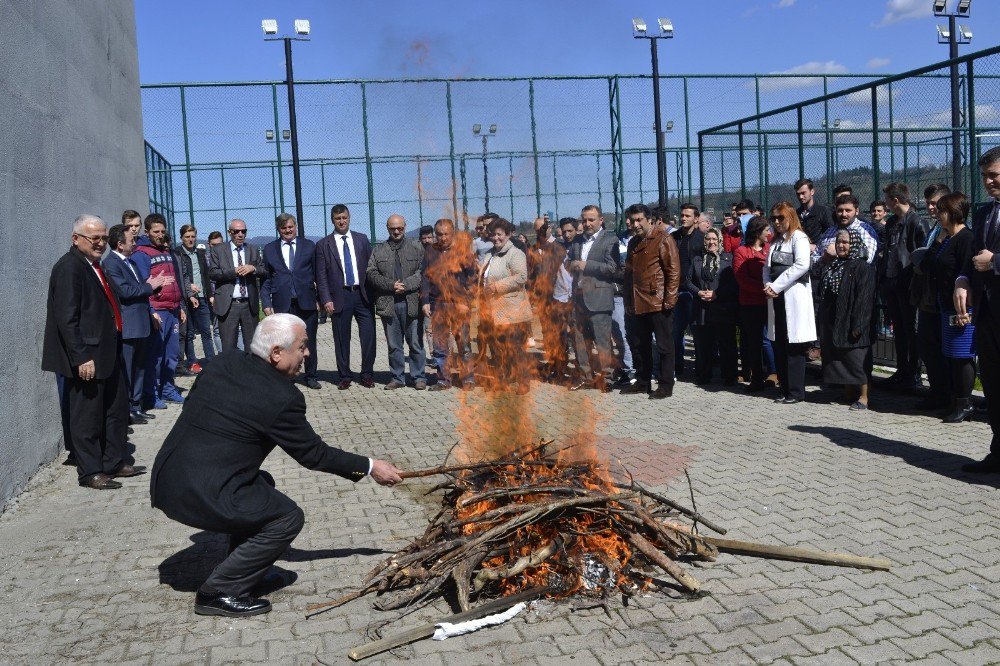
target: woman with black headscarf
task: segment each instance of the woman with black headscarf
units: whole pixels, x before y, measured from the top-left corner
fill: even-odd
[[[822,353],[824,383],[844,385],[845,400],[852,403],[850,409],[856,411],[868,409],[869,397],[868,393],[869,381],[865,368],[865,358],[871,343],[870,328],[875,292],[875,278],[873,269],[866,259],[866,248],[859,232],[853,229],[843,229],[837,233],[835,242],[836,256],[825,268],[821,278],[820,337]]]
[[[722,251],[722,240],[720,232],[713,228],[704,234],[702,253],[693,255],[687,273],[684,277],[684,286],[693,296],[692,326],[695,348],[696,383],[702,385],[710,382],[715,358],[719,359],[723,384],[730,387],[736,383],[738,374],[738,356],[736,330],[739,311],[738,294],[738,285],[733,269],[732,254]]]

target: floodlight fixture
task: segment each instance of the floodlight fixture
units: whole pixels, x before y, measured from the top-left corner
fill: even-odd
[[[946,12],[947,0],[933,0],[933,5],[932,5],[934,16],[942,16],[947,15]]]
[[[939,25],[936,26],[938,37],[938,42],[944,44],[948,44],[951,36],[950,30],[946,27]]]
[[[970,15],[971,9],[971,0],[959,0],[956,11],[959,16],[966,17]]]
[[[669,19],[665,18],[659,18],[658,22],[660,30],[660,36],[664,38],[673,38],[674,34],[673,24]]]
[[[482,125],[477,123],[473,125],[472,130],[474,134],[474,135],[478,135],[481,133],[482,129]]]
[[[968,43],[972,41],[973,34],[971,30],[968,26],[962,25],[964,26],[960,26],[958,31],[960,43]]]
[[[286,129],[282,130],[282,140],[286,141],[290,140],[291,136],[291,133],[289,129]]]
[[[497,130],[497,123],[496,125],[495,123],[490,125],[489,130],[490,134],[496,134]]]
[[[646,36],[647,30],[647,25],[644,19],[636,17],[632,19],[634,38],[642,38]]]
[[[843,120],[839,118],[835,118],[833,123],[833,127],[838,129],[841,125],[842,121]]]
[[[267,129],[266,131],[265,129],[265,139],[269,142],[274,140],[275,136],[275,132],[271,129]]]
[[[265,35],[273,35],[277,34],[278,28],[278,24],[276,20],[272,19],[265,19],[261,21],[261,26],[263,31]]]
[[[294,19],[294,29],[297,35],[308,36],[310,33],[310,21],[306,19]]]
[[[674,126],[674,121],[670,120],[668,120],[665,124],[665,128],[667,132],[669,132],[673,130]]]

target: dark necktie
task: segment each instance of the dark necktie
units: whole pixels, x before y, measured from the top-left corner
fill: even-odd
[[[248,295],[246,286],[242,278],[243,277],[237,277],[238,282],[240,298],[247,298]],[[238,262],[238,266],[244,266],[243,253],[243,245],[236,247]]]
[[[986,226],[985,245],[987,249],[993,248],[995,244],[997,233],[997,228],[1000,227],[1000,209],[1000,200],[995,200],[990,215],[987,217]]]
[[[286,241],[288,248],[288,265],[289,271],[292,271],[294,265],[295,249],[294,241]],[[297,293],[296,295],[294,280],[291,280],[291,295],[293,299],[297,298]]]
[[[396,248],[394,255],[394,281],[403,281],[403,271],[400,256],[400,248]]]
[[[112,293],[99,262],[95,260],[92,264],[99,278],[106,296],[112,308],[114,318],[117,331],[121,333],[123,329],[121,316],[117,301]]]
[[[349,240],[350,236],[345,234],[343,237],[343,254],[344,260],[345,282],[345,286],[356,286],[356,281],[354,277],[354,270],[352,257]]]

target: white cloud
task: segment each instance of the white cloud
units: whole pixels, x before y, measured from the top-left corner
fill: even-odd
[[[760,78],[760,88],[762,92],[770,92],[822,85],[822,78],[818,76],[800,76],[792,78]],[[772,72],[772,74],[794,74],[799,75],[822,74],[844,74],[848,73],[847,67],[833,60],[828,61],[812,61],[778,72]]]
[[[778,9],[783,8],[787,8],[793,6],[797,0],[779,0],[779,2],[773,6]]]
[[[842,103],[848,106],[861,107],[869,110],[871,103],[871,94],[870,89],[863,89],[843,96],[831,101],[831,104],[836,103]],[[888,103],[888,86],[878,86],[877,91],[878,102],[880,105]],[[900,97],[901,91],[898,87],[892,90],[892,97],[893,101],[897,101]]]
[[[760,9],[760,5],[753,5],[742,12],[741,15],[742,18],[747,18],[758,12]]]
[[[951,109],[945,109],[941,111],[907,117],[903,122],[897,121],[897,125],[903,128],[951,128]],[[1000,109],[993,104],[975,104],[975,116],[977,124],[993,124],[1000,120]]]
[[[873,57],[866,63],[866,67],[873,70],[878,69],[885,67],[890,64],[891,60],[889,58]]]
[[[876,26],[881,27],[905,20],[927,17],[932,15],[932,4],[930,0],[888,0],[886,3],[886,12]]]

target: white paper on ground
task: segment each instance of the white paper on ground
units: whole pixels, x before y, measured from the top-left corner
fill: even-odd
[[[445,622],[438,623],[433,636],[433,640],[444,640],[451,637],[473,632],[485,627],[501,624],[511,619],[526,608],[526,602],[521,602],[502,613],[489,616],[456,624]]]

